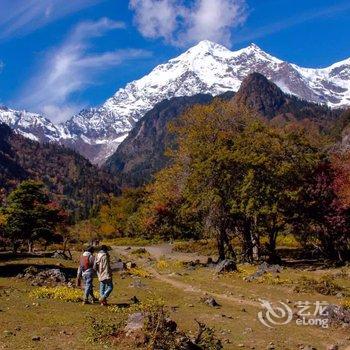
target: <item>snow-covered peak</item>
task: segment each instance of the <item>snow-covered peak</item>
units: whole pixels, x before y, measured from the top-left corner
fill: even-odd
[[[270,55],[261,49],[260,47],[253,43],[246,47],[236,51],[232,51],[224,46],[207,40],[202,40],[204,41],[199,42],[196,46],[192,47],[182,54],[175,58],[171,59],[168,63],[179,62],[191,62],[205,59],[206,57],[211,56],[217,59],[233,59],[239,57],[254,56],[258,59],[271,60],[277,62],[283,62],[277,58]]]
[[[250,48],[252,50],[258,51],[262,51],[262,50],[259,46],[254,43],[251,43],[247,48],[247,49]]]
[[[24,112],[0,110],[0,119],[11,125],[23,133],[29,133],[32,129],[32,135],[40,140],[58,141],[78,150],[94,162],[102,163],[106,158],[114,152],[118,145],[132,128],[135,122],[162,100],[180,96],[190,96],[201,93],[216,95],[223,93],[229,90],[234,91],[238,90],[244,78],[251,73],[257,72],[262,74],[274,82],[285,92],[313,102],[326,104],[332,107],[350,106],[350,58],[334,64],[328,67],[319,69],[305,68],[281,60],[271,55],[253,43],[239,50],[232,51],[224,46],[208,40],[203,40],[180,55],[166,62],[155,67],[151,72],[140,79],[131,82],[119,90],[100,107],[84,110],[66,122],[56,126],[41,116]]]
[[[318,69],[322,71],[322,70],[326,72],[326,71],[330,71],[336,68],[348,66],[346,67],[350,67],[350,57],[340,61],[333,64],[328,67],[322,69]]]
[[[222,45],[212,42],[208,40],[203,40],[196,45],[192,47],[177,57],[168,62],[177,61],[186,61],[201,58],[207,55],[212,55],[218,57],[228,57],[233,53],[229,49]]]
[[[210,52],[216,50],[227,50],[229,51],[226,47],[222,45],[209,40],[202,40],[196,45],[192,47],[188,50],[186,52],[191,51],[189,50],[198,51],[206,51]]]
[[[93,143],[97,142],[96,135],[100,135],[98,140],[99,144],[107,141],[116,144],[115,140],[126,135],[133,126],[135,122],[162,100],[178,96],[189,96],[201,93],[216,95],[223,93],[229,90],[234,91],[238,90],[243,79],[249,74],[255,72],[261,73],[273,81],[285,92],[296,95],[307,100],[319,103],[327,103],[332,106],[347,103],[342,85],[333,80],[327,85],[329,73],[325,70],[305,69],[281,60],[267,53],[255,44],[250,45],[237,51],[232,51],[224,46],[208,40],[203,40],[180,55],[166,62],[155,67],[151,72],[140,79],[132,82],[120,89],[99,108],[82,112],[66,123],[66,127],[75,135],[83,135]],[[339,80],[339,75],[335,78]]]
[[[0,109],[0,123],[4,123],[8,125],[24,136],[37,141],[59,141],[61,137],[61,133],[55,125],[49,120],[40,114],[34,113],[29,112],[24,110],[20,111],[15,110],[2,106]]]

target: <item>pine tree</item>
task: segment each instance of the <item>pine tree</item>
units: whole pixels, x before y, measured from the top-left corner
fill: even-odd
[[[61,219],[60,214],[60,210],[54,204],[50,202],[48,195],[45,193],[43,184],[33,181],[23,181],[8,197],[6,207],[3,209],[6,216],[6,223],[4,229],[7,236],[11,241],[15,251],[21,243],[26,242],[28,246],[28,251],[31,252],[33,248],[33,243],[39,239],[43,239],[48,242],[54,237],[54,229]]]

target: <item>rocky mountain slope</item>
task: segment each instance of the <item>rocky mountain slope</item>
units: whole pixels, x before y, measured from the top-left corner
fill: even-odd
[[[309,102],[296,96],[285,93],[274,83],[259,73],[252,73],[244,79],[238,91],[235,95],[232,101],[236,104],[246,106],[256,111],[261,115],[270,119],[278,117],[301,119],[309,119],[317,122],[325,127],[329,124],[331,124],[342,114],[343,110],[339,109],[331,108],[325,105]]]
[[[111,157],[107,161],[105,166],[108,171],[117,175],[123,186],[137,186],[145,184],[151,180],[153,174],[168,164],[169,159],[164,154],[165,148],[174,146],[176,142],[173,135],[168,133],[168,124],[180,116],[184,110],[195,104],[202,104],[209,103],[214,99],[209,95],[197,95],[192,97],[182,97],[164,101],[158,104],[142,118],[138,121],[133,129]],[[259,73],[253,73],[244,79],[237,93],[220,95],[223,99],[230,99],[233,104],[242,105],[250,108],[266,118],[279,120],[306,119],[313,120],[327,131],[337,121],[342,113],[341,109],[334,109],[302,100],[295,96],[286,94],[275,84]]]
[[[13,132],[6,124],[0,124],[0,199],[20,182],[26,179],[33,179],[43,181],[53,198],[72,214],[72,219],[86,218],[93,210],[107,199],[109,193],[120,193],[114,177],[99,169],[83,157],[72,150],[54,143],[40,143]]]
[[[64,138],[65,134],[63,128],[59,125],[55,125],[49,120],[43,116],[39,114],[33,113],[26,111],[19,111],[8,108],[4,106],[0,106],[0,123],[5,123],[18,133],[26,137],[36,141],[43,142],[58,142]]]
[[[221,94],[228,90],[237,91],[245,77],[254,72],[259,72],[275,83],[286,93],[294,95],[305,100],[334,107],[350,106],[350,58],[334,64],[327,68],[315,69],[304,68],[281,60],[270,55],[254,44],[237,51],[232,51],[218,44],[208,41],[203,41],[179,56],[165,63],[158,66],[147,75],[140,79],[127,84],[124,88],[120,89],[99,108],[84,110],[66,122],[56,126],[44,119],[37,121],[32,131],[26,120],[31,118],[21,111],[19,118],[25,120],[14,123],[14,128],[30,137],[49,141],[56,140],[77,150],[95,163],[101,164],[107,157],[113,153],[139,119],[159,102],[173,97],[188,96],[199,94],[210,94],[214,96]],[[0,110],[0,121],[6,122],[6,113]]]
[[[196,104],[205,104],[210,103],[214,98],[210,95],[201,94],[188,97],[175,97],[169,100],[165,100],[159,103],[142,118],[138,121],[127,137],[121,144],[116,151],[106,162],[105,169],[114,174],[118,174],[118,180],[121,181],[122,185],[136,187],[150,181],[154,173],[164,167],[167,163],[168,159],[164,153],[168,147],[172,146],[175,137],[168,131],[168,123],[177,118],[187,109]],[[229,94],[227,98],[232,97]]]

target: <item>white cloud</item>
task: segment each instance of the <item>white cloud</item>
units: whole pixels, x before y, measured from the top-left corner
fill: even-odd
[[[27,34],[61,18],[101,2],[105,0],[33,0],[32,0],[0,0],[0,38],[4,39],[9,37]]]
[[[178,46],[185,46],[205,39],[215,41],[229,46],[231,42],[231,29],[244,23],[246,19],[246,5],[245,0],[194,0],[191,6],[186,6],[182,0],[130,0],[129,5],[130,9],[134,11],[134,22],[140,32],[144,37],[151,38],[162,38],[168,43]]]
[[[95,22],[84,22],[79,24],[71,33],[61,46],[51,51],[45,56],[45,60],[38,68],[36,73],[28,82],[25,86],[18,100],[18,104],[30,110],[43,113],[55,122],[64,120],[80,110],[82,105],[72,101],[74,94],[81,91],[94,82],[98,73],[113,66],[120,65],[124,60],[142,57],[150,54],[144,50],[128,49],[91,54],[89,50],[91,47],[90,42],[92,38],[98,37],[111,30],[124,27],[123,23],[111,21],[105,17]]]
[[[72,105],[58,105],[47,104],[43,105],[40,111],[43,115],[49,117],[52,121],[57,122],[64,121],[68,119],[74,115],[79,110],[83,109],[83,105],[74,104]]]
[[[232,0],[221,1],[211,0],[200,0],[197,4],[193,12],[191,12],[188,19],[189,27],[187,33],[185,33],[185,40],[190,41],[198,41],[203,39],[207,39],[229,45],[231,41],[231,31],[232,27],[241,25],[246,19],[244,3],[242,1]]]
[[[178,22],[180,17],[184,15],[182,6],[175,0],[130,0],[130,8],[135,11],[134,21],[142,35],[148,38],[155,38],[162,37],[171,42],[174,33],[178,28]]]

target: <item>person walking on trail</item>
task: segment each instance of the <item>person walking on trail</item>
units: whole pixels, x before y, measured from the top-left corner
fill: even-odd
[[[93,278],[95,273],[94,266],[94,260],[95,260],[93,255],[94,249],[93,247],[88,247],[83,253],[81,257],[80,256],[80,261],[77,274],[77,285],[80,286],[82,278],[84,282],[84,299],[83,304],[90,304],[89,297],[91,298],[92,302],[96,302],[98,300],[94,297],[93,290]]]
[[[97,273],[98,278],[100,282],[100,304],[106,306],[107,304],[107,299],[111,293],[113,289],[112,274],[110,263],[110,259],[107,246],[102,245],[99,251],[95,260],[94,267]]]

